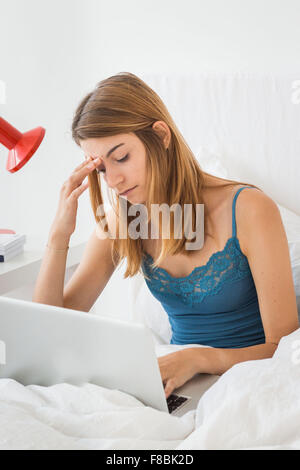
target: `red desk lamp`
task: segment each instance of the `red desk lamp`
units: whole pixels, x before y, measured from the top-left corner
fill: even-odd
[[[27,161],[32,157],[42,141],[45,134],[45,129],[41,127],[38,127],[30,131],[23,133],[19,131],[0,116],[0,142],[9,149],[8,159],[6,165],[6,169],[12,173],[17,171],[24,166]]]
[[[37,150],[45,134],[45,129],[41,127],[38,127],[30,131],[23,133],[19,131],[0,116],[0,143],[9,149],[8,160],[7,158],[6,168],[9,172],[13,173],[21,169]],[[7,229],[0,229],[0,233],[15,233],[14,231]]]

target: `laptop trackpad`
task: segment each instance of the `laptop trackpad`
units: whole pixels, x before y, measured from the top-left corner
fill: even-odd
[[[208,374],[198,374],[191,379],[182,386],[174,390],[174,391],[167,400],[169,412],[175,415],[180,416],[191,410],[196,409],[199,401],[203,394],[217,381],[220,376],[216,375]],[[170,407],[169,404],[169,398],[170,400]],[[173,394],[173,398],[171,398]]]

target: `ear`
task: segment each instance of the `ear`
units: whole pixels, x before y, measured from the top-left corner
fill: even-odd
[[[153,130],[160,136],[163,141],[164,145],[166,149],[169,147],[171,136],[171,132],[168,125],[163,121],[156,121],[152,126]]]

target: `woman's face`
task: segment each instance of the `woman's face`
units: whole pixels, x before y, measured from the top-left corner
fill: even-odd
[[[102,174],[107,185],[119,195],[133,204],[140,204],[145,202],[146,198],[146,150],[141,140],[133,133],[128,133],[116,135],[112,137],[96,138],[92,138],[81,140],[80,145],[84,152],[86,158],[91,157],[92,159],[101,158],[96,170]],[[123,195],[121,194],[130,189],[128,193]]]

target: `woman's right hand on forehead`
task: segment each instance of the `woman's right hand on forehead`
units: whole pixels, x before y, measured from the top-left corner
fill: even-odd
[[[94,171],[101,162],[101,158],[95,159],[89,157],[75,169],[64,183],[60,191],[60,197],[58,207],[53,224],[52,223],[51,231],[65,236],[70,237],[75,230],[78,205],[78,199],[81,195],[88,187],[89,183],[84,181],[92,171]]]

